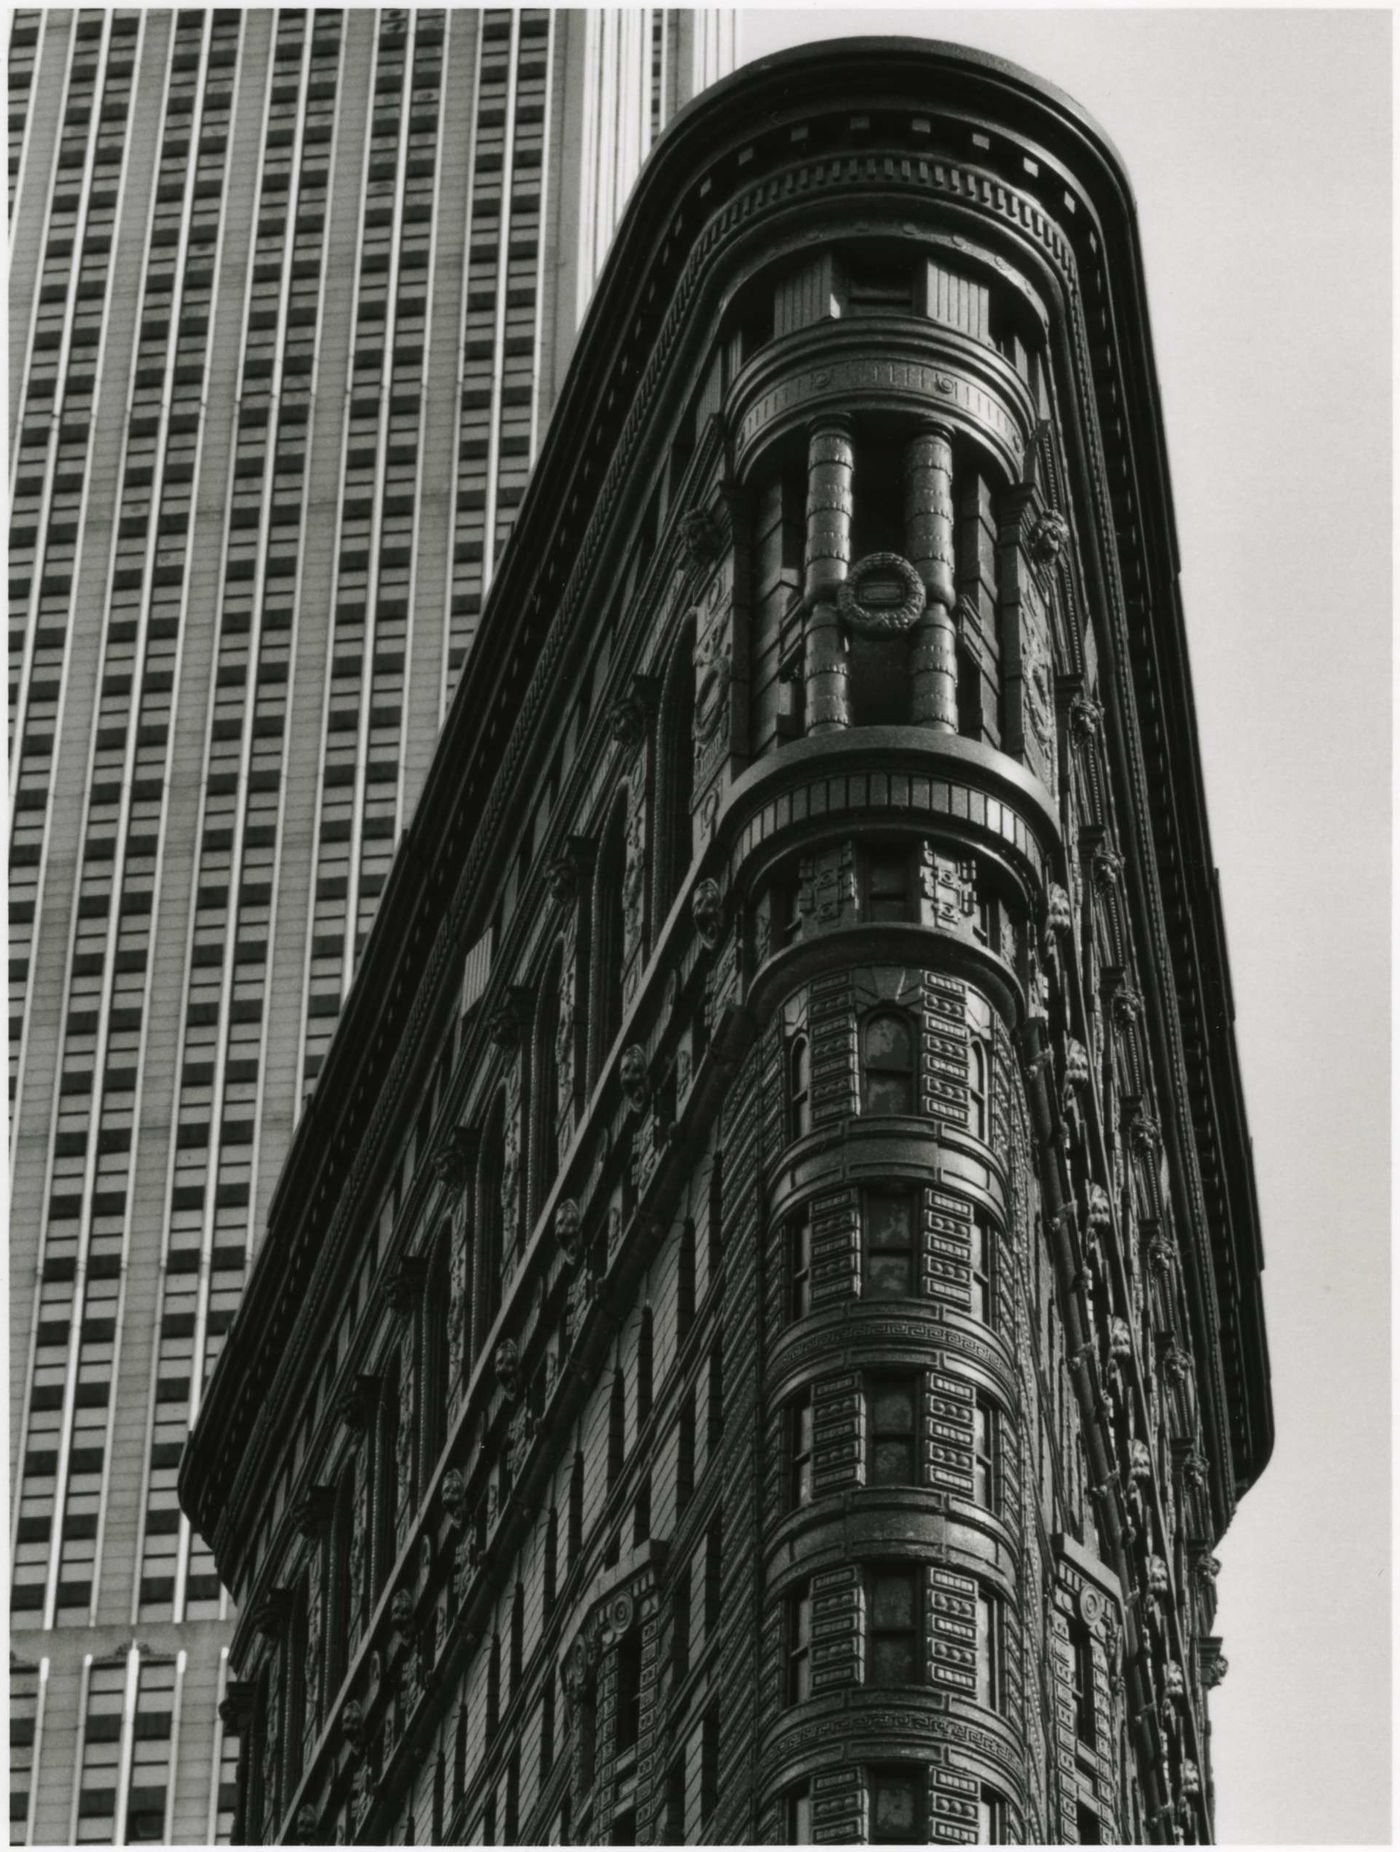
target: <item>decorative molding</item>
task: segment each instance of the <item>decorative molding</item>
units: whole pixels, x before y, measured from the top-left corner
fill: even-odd
[[[494,1355],[493,1364],[497,1382],[507,1401],[513,1403],[519,1399],[523,1386],[518,1348],[514,1340],[504,1337],[497,1344]]]
[[[331,1515],[334,1505],[334,1488],[327,1485],[314,1485],[303,1493],[294,1503],[291,1514],[294,1527],[303,1537],[312,1538],[319,1534]]]
[[[1063,516],[1052,510],[1042,514],[1032,524],[1027,541],[1027,551],[1033,564],[1043,567],[1052,566],[1059,558],[1070,538],[1069,526]]]
[[[494,1046],[509,1051],[518,1047],[531,1018],[534,993],[528,985],[514,984],[509,986],[491,1013],[487,1025],[488,1036]]]
[[[628,1104],[634,1111],[641,1112],[645,1108],[649,1095],[646,1053],[640,1045],[632,1044],[623,1050],[618,1067],[619,1082]]]
[[[596,840],[589,835],[574,833],[565,837],[562,844],[544,866],[544,880],[553,899],[562,902],[575,898],[582,890],[591,871],[596,853]]]
[[[477,1129],[459,1125],[448,1129],[431,1156],[430,1163],[435,1181],[452,1189],[461,1189],[469,1179],[479,1145],[479,1134]]]
[[[609,730],[613,740],[626,747],[636,747],[645,736],[656,708],[659,684],[655,676],[632,674],[626,689],[614,702],[609,714]]]
[[[719,942],[722,930],[724,910],[722,894],[718,882],[706,876],[696,884],[691,897],[691,911],[698,938],[707,950],[714,950]]]

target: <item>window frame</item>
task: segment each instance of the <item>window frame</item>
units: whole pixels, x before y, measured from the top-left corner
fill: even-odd
[[[927,1655],[924,1647],[925,1577],[921,1563],[879,1562],[866,1565],[863,1578],[864,1614],[864,1684],[871,1689],[895,1691],[917,1688],[928,1683]],[[908,1618],[897,1625],[876,1618],[878,1584],[884,1583],[887,1590],[898,1584],[908,1587]],[[908,1654],[909,1676],[876,1677],[879,1644],[900,1641]]]
[[[912,1012],[892,1005],[881,1005],[863,1015],[859,1028],[860,1097],[862,1114],[869,1116],[914,1116],[918,1109],[918,1079],[920,1046],[919,1025]],[[906,1040],[907,1056],[897,1062],[887,1054],[871,1054],[870,1036],[876,1025],[885,1022],[897,1025]],[[877,1103],[872,1086],[872,1077],[883,1089],[900,1082],[901,1104],[891,1104],[882,1099]]]
[[[889,1369],[868,1371],[862,1381],[862,1414],[864,1426],[865,1454],[864,1484],[867,1489],[917,1487],[922,1483],[918,1443],[924,1400],[923,1372],[916,1369]],[[890,1478],[876,1472],[877,1444],[906,1440],[905,1430],[876,1426],[876,1398],[882,1394],[891,1396],[898,1389],[908,1394],[910,1419],[907,1434],[907,1477]]]
[[[784,1256],[783,1279],[785,1324],[793,1324],[810,1315],[812,1307],[813,1265],[812,1239],[813,1235],[813,1218],[810,1203],[791,1212],[785,1219],[783,1231]]]
[[[928,1774],[926,1765],[914,1762],[890,1762],[866,1765],[866,1786],[868,1841],[872,1844],[893,1844],[928,1843]],[[880,1832],[877,1827],[877,1788],[881,1780],[907,1782],[911,1785],[915,1799],[915,1813],[906,1830]]]
[[[809,1386],[791,1395],[784,1405],[783,1457],[785,1489],[785,1506],[788,1511],[800,1510],[815,1502],[816,1494],[814,1465],[815,1399],[813,1389]]]
[[[860,1192],[861,1239],[861,1294],[863,1299],[905,1299],[919,1296],[919,1236],[921,1193],[915,1188],[904,1189],[880,1186],[863,1186]],[[898,1246],[886,1240],[876,1244],[873,1234],[876,1217],[872,1208],[877,1200],[889,1205],[901,1204],[907,1213],[906,1240]],[[874,1264],[878,1257],[905,1253],[908,1261],[908,1285],[902,1291],[874,1290],[876,1271]]]

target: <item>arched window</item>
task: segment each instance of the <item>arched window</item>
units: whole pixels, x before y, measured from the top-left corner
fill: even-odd
[[[916,1073],[914,1024],[905,1011],[886,1009],[874,1012],[866,1018],[861,1030],[861,1052],[864,1112],[874,1114],[912,1114],[916,1109],[915,1086]]]
[[[489,1111],[482,1140],[478,1173],[477,1226],[480,1232],[477,1251],[476,1322],[472,1351],[479,1353],[499,1307],[504,1254],[503,1245],[504,1112],[504,1091],[498,1091]]]
[[[810,1058],[810,1046],[806,1034],[799,1034],[790,1043],[787,1053],[787,1091],[789,1136],[795,1139],[811,1131]]]
[[[690,866],[693,848],[691,804],[693,794],[695,682],[693,659],[695,627],[693,618],[686,622],[671,652],[662,687],[657,726],[658,764],[658,797],[653,920],[663,922]]]
[[[627,795],[624,788],[611,810],[598,856],[593,893],[592,922],[593,997],[590,1071],[596,1079],[621,1025],[625,941],[623,884],[626,866],[626,831]]]
[[[549,959],[539,993],[531,1068],[533,1112],[531,1116],[530,1191],[530,1224],[540,1212],[557,1175],[561,1135],[566,1103],[559,1098],[558,1041],[562,971],[562,947],[556,946]]]

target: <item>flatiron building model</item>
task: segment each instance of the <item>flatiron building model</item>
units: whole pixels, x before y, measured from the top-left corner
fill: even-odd
[[[914,41],[850,40],[751,66],[679,116],[644,170],[603,277],[348,1001],[271,1206],[269,1228],[184,1459],[180,1498],[239,1602],[228,1709],[240,1732],[239,1838],[322,1843],[1205,1842],[1213,1831],[1207,1694],[1222,1672],[1212,1549],[1271,1448],[1258,1231],[1190,694],[1160,415],[1129,187],[1105,138],[1062,96],[994,58]]]
[[[227,1837],[236,1743],[218,1721],[231,1619],[209,1552],[180,1517],[174,1483],[184,1437],[233,1312],[297,1118],[308,1099],[505,544],[578,324],[623,201],[663,120],[732,61],[733,16],[656,10],[116,10],[19,11],[10,25],[11,921],[13,1636],[13,1836],[19,1843]]]

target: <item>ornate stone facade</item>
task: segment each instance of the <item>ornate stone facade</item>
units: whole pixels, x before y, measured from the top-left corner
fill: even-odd
[[[293,1156],[250,1295],[211,1389],[181,1488],[246,1613],[283,1618],[234,1642],[247,1704],[241,1822],[249,1839],[503,1843],[1203,1842],[1212,1836],[1206,1691],[1223,1675],[1211,1551],[1271,1445],[1255,1219],[1199,785],[1131,208],[1113,156],[1069,106],[996,61],[946,48],[861,40],[746,71],[678,125],[640,185],[376,931],[348,1021]],[[315,1485],[315,1523],[283,1515]]]

